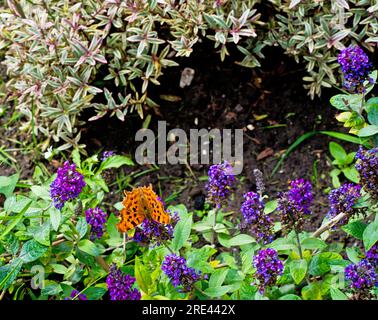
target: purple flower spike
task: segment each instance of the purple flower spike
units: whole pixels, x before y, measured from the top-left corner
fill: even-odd
[[[232,192],[232,188],[235,183],[235,176],[233,173],[233,167],[226,160],[221,164],[217,164],[210,167],[208,172],[209,180],[207,185],[208,197],[208,201],[213,204],[215,204],[219,208],[224,204],[226,204]]]
[[[188,292],[192,290],[195,283],[201,278],[200,273],[197,273],[195,269],[188,267],[186,260],[182,257],[178,256],[174,254],[171,254],[166,256],[163,262],[161,269],[170,279],[174,287],[182,286],[184,292]]]
[[[141,300],[141,294],[136,288],[132,288],[136,280],[135,278],[127,274],[125,274],[114,264],[110,266],[110,271],[107,277],[106,282],[109,292],[111,300]]]
[[[286,192],[279,193],[278,204],[278,211],[280,216],[281,222],[285,230],[289,230],[294,229],[299,232],[302,228],[305,216],[308,216],[311,212],[310,207],[313,201],[312,187],[310,183],[303,179],[299,179],[289,182],[289,190]]]
[[[370,150],[364,150],[360,145],[360,148],[356,155],[357,162],[355,166],[360,176],[361,184],[365,190],[365,191],[369,193],[373,199],[378,199],[378,146]]]
[[[361,195],[360,191],[361,189],[361,185],[355,185],[351,183],[345,183],[340,187],[331,191],[328,197],[330,204],[330,209],[327,215],[329,219],[336,216],[341,213],[345,213],[345,218],[340,221],[341,224],[345,224],[348,219],[354,214],[355,210],[353,207],[356,202]]]
[[[253,264],[256,269],[256,279],[260,282],[258,283],[260,293],[264,292],[266,288],[273,286],[277,281],[278,276],[282,275],[284,267],[282,261],[278,257],[277,251],[271,248],[267,248],[259,251],[255,256],[253,260]]]
[[[378,244],[375,244],[366,254],[366,260],[367,260],[376,268],[378,268]]]
[[[245,200],[241,207],[241,211],[243,215],[244,220],[241,225],[241,229],[249,229],[257,237],[257,241],[261,242],[265,244],[272,242],[274,237],[273,232],[273,222],[269,216],[264,213],[264,208],[265,206],[259,195],[253,192],[249,192],[244,195]]]
[[[368,76],[372,69],[372,65],[369,61],[369,58],[359,46],[352,46],[342,50],[338,57],[338,61],[341,65],[342,71],[344,78],[344,82],[343,84],[346,89],[353,93],[363,93],[366,89],[363,84],[366,80],[370,80]]]
[[[73,199],[77,198],[86,184],[85,184],[83,175],[76,171],[76,164],[70,164],[67,160],[63,166],[57,170],[57,176],[55,180],[51,183],[50,188],[50,196],[53,202],[53,204],[57,209],[61,210],[66,202]]]
[[[87,210],[86,209],[85,215],[86,213],[86,220],[89,225],[91,225],[91,240],[94,240],[95,238],[99,239],[103,236],[106,220],[107,214],[101,209],[98,207],[94,208],[91,208]]]
[[[378,285],[378,279],[376,271],[374,267],[370,262],[363,258],[358,264],[354,264],[348,265],[345,269],[345,278],[350,281],[350,288],[358,292],[367,292],[374,287]]]

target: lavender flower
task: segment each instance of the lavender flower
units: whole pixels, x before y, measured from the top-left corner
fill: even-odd
[[[186,260],[182,257],[178,256],[174,254],[171,254],[166,256],[162,264],[161,268],[164,273],[169,277],[174,287],[182,286],[184,292],[188,292],[192,290],[195,282],[201,278],[199,273],[197,273],[195,269],[188,267]]]
[[[241,211],[243,215],[244,220],[240,227],[243,229],[249,229],[256,237],[257,241],[261,242],[265,244],[272,242],[274,237],[273,228],[273,223],[270,217],[264,213],[264,208],[265,206],[259,195],[253,192],[249,192],[244,195],[245,200],[241,207]]]
[[[95,238],[99,239],[103,236],[106,220],[107,215],[101,208],[97,207],[95,209],[91,208],[87,210],[86,210],[85,214],[86,216],[86,220],[89,225],[91,225],[91,240],[94,240]]]
[[[282,261],[278,257],[277,251],[271,248],[267,248],[259,251],[255,256],[253,260],[253,264],[256,269],[256,279],[260,282],[258,283],[260,293],[264,292],[266,288],[273,286],[277,281],[278,276],[282,275],[284,267]]]
[[[351,299],[369,299],[371,296],[370,291],[374,286],[378,286],[378,276],[374,267],[370,262],[363,258],[358,264],[354,264],[348,265],[345,269],[345,277],[350,283],[350,287],[354,292],[354,297]]]
[[[88,300],[86,295],[85,294],[81,294],[79,291],[74,289],[71,293],[70,296],[65,298],[65,300]]]
[[[215,204],[219,209],[222,205],[227,203],[232,191],[232,188],[235,182],[235,177],[233,174],[233,168],[226,160],[221,164],[217,164],[210,167],[208,172],[209,180],[207,185],[208,197],[208,202]]]
[[[289,230],[293,229],[299,232],[302,228],[305,216],[311,213],[310,207],[313,201],[312,187],[310,183],[303,179],[298,179],[290,182],[288,191],[279,193],[278,198],[278,211],[280,215],[281,222],[284,229]]]
[[[67,160],[63,166],[57,170],[57,176],[55,180],[51,183],[50,188],[50,196],[52,200],[55,207],[60,210],[62,209],[66,201],[68,201],[77,198],[86,184],[85,184],[83,175],[76,171],[76,164],[70,164]]]
[[[357,162],[355,166],[360,176],[361,184],[366,191],[370,194],[373,199],[378,199],[378,146],[370,150],[365,150],[360,146],[359,150],[356,155]]]
[[[110,157],[115,155],[115,152],[113,151],[104,151],[102,154],[101,161],[103,161]]]
[[[356,93],[363,93],[365,90],[363,83],[368,79],[371,81],[368,76],[372,69],[372,65],[369,61],[369,58],[359,46],[352,46],[342,50],[338,57],[338,61],[341,65],[342,71],[344,78],[344,87],[351,92]]]
[[[360,185],[355,185],[351,183],[345,183],[340,187],[331,191],[328,197],[330,204],[330,209],[327,215],[329,219],[334,217],[341,213],[345,213],[345,217],[339,222],[344,225],[353,214],[354,214],[355,210],[353,207],[356,202],[361,195],[360,193],[361,187]]]
[[[140,292],[136,288],[132,288],[136,280],[135,278],[127,274],[124,274],[114,263],[110,267],[110,271],[107,277],[106,282],[109,292],[111,300],[140,300],[141,296]]]
[[[376,268],[378,268],[378,246],[377,244],[372,247],[371,248],[366,254],[366,260],[367,260]]]

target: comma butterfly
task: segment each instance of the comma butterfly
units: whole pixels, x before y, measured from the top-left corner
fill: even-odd
[[[170,216],[164,209],[162,202],[158,198],[157,194],[153,190],[151,184],[147,187],[141,187],[133,189],[131,192],[124,191],[125,197],[122,202],[124,207],[121,211],[121,220],[117,226],[120,232],[124,233],[142,223],[144,219],[149,219],[164,224],[168,224],[170,221]]]

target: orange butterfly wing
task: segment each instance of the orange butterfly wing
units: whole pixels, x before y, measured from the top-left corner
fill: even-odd
[[[151,184],[150,186],[141,188],[144,197],[145,207],[147,204],[148,208],[148,218],[150,218],[159,223],[163,224],[167,224],[170,222],[170,218],[169,214],[165,211],[162,203],[158,200],[158,196],[157,195],[153,190]]]
[[[120,213],[121,215],[121,221],[117,225],[118,230],[122,233],[124,233],[131,229],[132,229],[141,224],[146,217],[145,212],[142,207],[142,202],[139,188],[129,192],[125,192],[126,196],[122,202],[124,206]]]

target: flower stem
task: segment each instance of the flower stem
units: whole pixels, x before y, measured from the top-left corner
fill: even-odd
[[[299,235],[296,229],[295,232],[298,248],[299,254],[301,259],[303,259],[302,247],[301,247]]]

